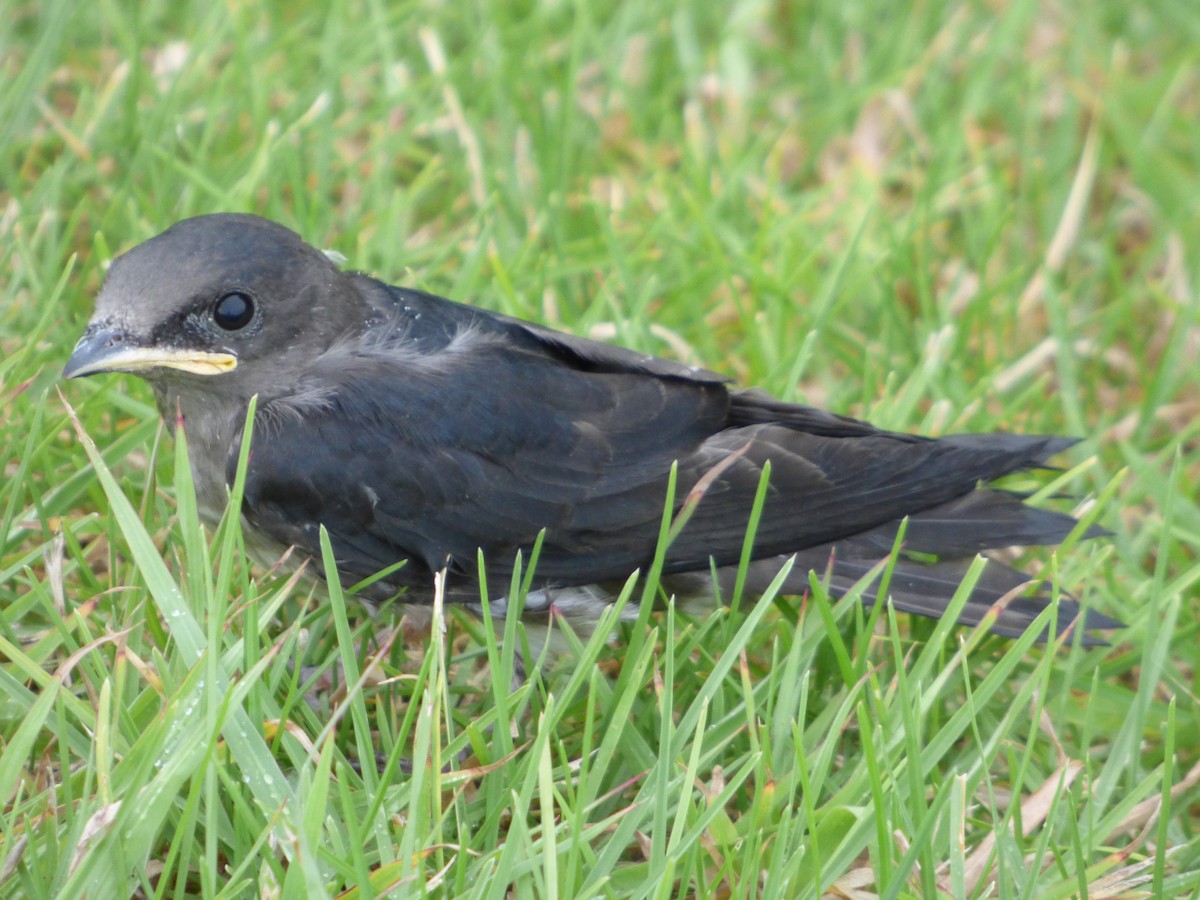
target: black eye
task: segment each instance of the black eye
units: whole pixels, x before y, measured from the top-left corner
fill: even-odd
[[[226,331],[235,331],[245,327],[252,320],[254,313],[254,305],[252,299],[247,294],[235,291],[224,294],[217,301],[213,309],[213,318],[217,325]]]

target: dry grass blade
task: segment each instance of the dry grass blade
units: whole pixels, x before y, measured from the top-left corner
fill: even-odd
[[[1079,761],[1069,761],[1057,769],[1043,784],[1021,801],[1022,834],[1027,836],[1044,823],[1049,812],[1054,806],[1062,792],[1068,789],[1084,767]],[[973,893],[981,882],[992,877],[994,864],[989,865],[996,841],[995,832],[987,835],[967,857],[964,869],[964,879],[969,893]]]

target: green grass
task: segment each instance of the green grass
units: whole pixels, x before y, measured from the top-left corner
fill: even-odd
[[[6,896],[392,896],[735,897],[1200,896],[1198,595],[1200,587],[1200,13],[1187,3],[837,4],[95,3],[0,4],[0,450],[0,892]],[[117,377],[63,385],[58,377],[111,257],[183,217],[221,209],[259,212],[384,278],[713,368],[782,396],[926,433],[1003,429],[1084,435],[1056,489],[1115,535],[1028,558],[1090,604],[1129,623],[1110,648],[1057,650],[873,611],[814,592],[693,620],[672,610],[601,628],[515,690],[509,678],[517,624],[438,614],[430,627],[399,629],[390,611],[373,621],[335,586],[327,599],[285,572],[247,567],[235,522],[212,533],[199,527],[182,448],[162,435],[145,385]]]

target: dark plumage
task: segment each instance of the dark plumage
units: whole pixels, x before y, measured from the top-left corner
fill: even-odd
[[[672,462],[678,461],[677,507],[707,471],[739,453],[715,479],[666,557],[665,586],[686,595],[712,594],[710,560],[731,581],[764,463],[772,463],[770,486],[755,543],[749,588],[762,591],[787,555],[800,554],[788,589],[805,590],[808,568],[831,569],[834,588],[844,590],[891,550],[900,519],[909,516],[905,548],[941,561],[900,560],[890,591],[899,609],[938,617],[952,596],[971,556],[990,548],[1059,542],[1077,523],[1065,514],[1033,508],[980,484],[1043,462],[1073,443],[1069,438],[999,434],[951,436],[935,440],[877,430],[869,424],[733,388],[714,373],[580,338],[345,271],[284,227],[247,215],[212,215],[184,221],[114,261],[92,319],[66,367],[68,378],[112,370],[133,372],[150,381],[167,422],[183,413],[202,510],[219,516],[236,463],[247,402],[260,397],[243,507],[249,530],[268,553],[292,546],[319,559],[319,524],[327,526],[341,573],[356,581],[404,559],[408,564],[372,588],[377,599],[406,589],[406,602],[428,602],[435,571],[449,565],[449,600],[477,603],[476,552],[483,548],[495,598],[507,588],[514,558],[546,530],[530,608],[554,606],[579,619],[594,618],[610,596],[608,587],[652,561]],[[971,624],[1027,577],[993,560],[960,619]],[[1044,595],[1015,600],[993,626],[1002,634],[1019,635],[1047,603]],[[1080,610],[1064,600],[1059,621],[1065,628]],[[1091,613],[1086,627],[1115,627],[1115,620]]]

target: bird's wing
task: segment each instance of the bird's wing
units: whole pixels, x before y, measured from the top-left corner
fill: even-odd
[[[494,576],[508,573],[517,549],[530,550],[542,528],[547,532],[538,566],[539,581],[567,585],[622,578],[652,560],[672,462],[679,462],[676,507],[713,467],[721,467],[667,558],[667,571],[686,571],[737,562],[763,466],[772,463],[771,484],[756,540],[756,555],[785,553],[852,535],[966,494],[979,482],[1036,462],[1065,444],[1058,439],[998,436],[913,440],[833,417],[813,419],[821,434],[801,429],[814,415],[797,407],[752,413],[753,397],[732,394],[718,379],[647,371],[641,358],[589,357],[573,362],[580,349],[528,346],[480,330],[421,357],[371,348],[327,354],[286,401],[268,401],[262,408],[248,470],[244,511],[251,523],[281,543],[318,554],[318,525],[326,525],[341,569],[362,578],[403,558],[413,561],[412,578],[446,564],[472,574],[480,547]]]
[[[448,562],[471,573],[479,547],[500,569],[510,564],[517,548],[530,549],[543,527],[549,532],[542,558],[549,576],[562,577],[581,559],[581,570],[628,573],[652,552],[671,462],[691,455],[724,421],[729,396],[721,383],[658,378],[641,373],[587,372],[484,334],[451,343],[437,353],[418,358],[381,350],[329,353],[286,400],[267,401],[260,409],[247,476],[244,512],[253,525],[279,542],[317,553],[319,523],[329,530],[340,566],[362,576],[405,558],[433,571]],[[229,478],[236,460],[236,449],[229,456]]]

